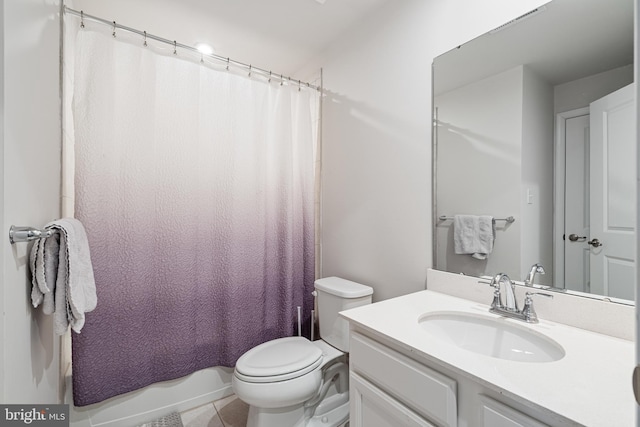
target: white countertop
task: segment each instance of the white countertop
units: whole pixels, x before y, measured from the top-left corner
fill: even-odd
[[[543,363],[528,363],[498,359],[468,351],[430,336],[418,323],[419,317],[429,312],[458,311],[500,318],[490,312],[487,305],[431,291],[426,290],[342,312],[342,316],[357,325],[392,340],[395,344],[428,359],[435,359],[453,371],[471,378],[487,386],[500,389],[505,395],[518,399],[523,399],[578,423],[590,427],[634,426],[636,406],[631,385],[631,377],[635,365],[634,346],[633,342],[541,319],[539,324],[528,324],[522,321],[503,318],[503,321],[514,323],[541,333],[561,344],[567,354],[559,361]]]

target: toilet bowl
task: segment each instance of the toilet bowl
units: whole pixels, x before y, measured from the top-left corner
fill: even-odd
[[[289,337],[277,339],[261,344],[242,355],[236,364],[232,381],[232,387],[237,396],[249,405],[247,427],[339,427],[348,420],[349,411],[348,390],[348,365],[346,359],[348,348],[348,323],[337,314],[341,311],[370,303],[373,290],[367,286],[335,277],[316,280],[315,284],[318,306],[320,335],[322,339],[313,342],[301,337]]]

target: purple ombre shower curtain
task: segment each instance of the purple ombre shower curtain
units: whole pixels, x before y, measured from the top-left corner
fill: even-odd
[[[89,314],[82,333],[73,335],[72,350],[74,402],[81,407],[161,381],[177,378],[210,366],[233,366],[242,353],[263,341],[296,333],[297,307],[301,307],[307,329],[313,302],[311,295],[314,277],[314,149],[318,93],[313,90],[268,82],[204,65],[180,52],[176,55],[121,36],[113,38],[108,30],[84,29],[77,32],[73,54],[73,129],[75,144],[75,214],[86,226],[94,266],[98,298],[97,308]]]

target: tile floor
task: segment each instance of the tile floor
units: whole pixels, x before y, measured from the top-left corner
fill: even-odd
[[[246,427],[248,411],[248,405],[243,402],[234,395],[213,402],[181,413],[182,422],[185,427]]]
[[[227,397],[213,402],[181,413],[182,422],[184,427],[246,427],[249,406],[233,395]],[[348,421],[340,427],[349,427]]]

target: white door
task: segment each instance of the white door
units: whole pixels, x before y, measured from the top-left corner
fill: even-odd
[[[591,197],[589,246],[591,291],[595,293],[625,299],[635,299],[635,262],[636,150],[634,89],[632,84],[591,103],[590,162],[590,189]]]
[[[564,259],[564,287],[571,290],[589,292],[589,247],[585,243],[589,234],[589,125],[590,119],[589,112],[582,109],[574,116],[563,118],[564,128],[565,155],[564,192],[564,227],[562,239]]]

